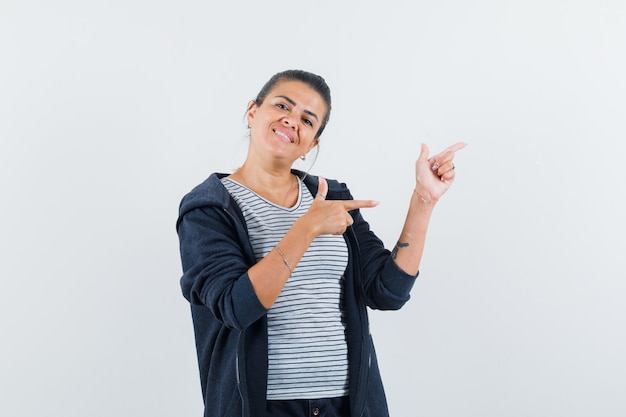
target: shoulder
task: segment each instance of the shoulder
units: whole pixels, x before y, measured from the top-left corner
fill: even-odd
[[[227,207],[230,203],[230,195],[221,182],[221,178],[227,176],[227,174],[217,173],[213,173],[201,183],[192,188],[193,189],[183,196],[179,205],[179,216],[183,216],[185,213],[197,208],[209,206],[216,206]]]

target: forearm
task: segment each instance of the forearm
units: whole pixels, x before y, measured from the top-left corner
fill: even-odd
[[[392,252],[392,257],[400,269],[411,275],[416,275],[418,272],[425,244],[428,227],[434,206],[436,202],[425,202],[414,192],[412,194],[408,211],[403,228],[397,243]]]
[[[314,239],[315,235],[304,219],[300,218],[285,235],[281,240],[264,258],[249,269],[248,274],[254,290],[261,303],[268,309],[273,305],[279,295],[294,269]]]

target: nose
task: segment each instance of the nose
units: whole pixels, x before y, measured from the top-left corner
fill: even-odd
[[[290,127],[295,130],[297,125],[293,119],[292,116],[285,116],[283,120],[283,125]]]

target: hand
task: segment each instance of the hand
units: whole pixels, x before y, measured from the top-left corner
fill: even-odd
[[[425,202],[436,201],[448,190],[455,178],[455,167],[453,161],[456,152],[464,148],[467,144],[463,142],[458,142],[436,155],[429,157],[429,149],[426,144],[422,144],[420,154],[416,162],[416,186],[415,191]]]
[[[347,228],[353,224],[353,219],[349,211],[362,208],[374,207],[380,204],[374,200],[326,200],[326,195],[328,191],[328,185],[326,181],[323,177],[319,177],[319,184],[318,193],[309,209],[303,218],[310,224],[314,231],[315,236],[326,234],[342,235]]]

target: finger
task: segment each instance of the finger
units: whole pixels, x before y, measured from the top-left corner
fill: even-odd
[[[342,227],[338,230],[338,231],[334,233],[334,235],[338,235],[338,236],[343,234],[346,230],[348,228]]]
[[[441,163],[440,161],[441,153],[429,157],[429,149],[426,144],[422,144],[421,152],[418,158],[417,163],[423,162],[424,158],[430,164],[431,170],[436,171],[440,167]]]
[[[464,142],[458,142],[454,144],[445,149],[442,153],[449,151],[453,152],[453,153],[458,151],[466,147],[468,145]]]
[[[422,143],[421,146],[420,154],[418,158],[418,163],[421,162],[427,161],[429,156],[429,150],[428,146],[424,143]]]
[[[324,177],[319,176],[319,180],[318,191],[316,197],[316,198],[319,197],[326,200],[326,196],[328,191],[328,186],[327,182]]]
[[[445,166],[448,167],[445,171],[440,174],[440,179],[445,182],[449,183],[452,182],[456,175],[455,170],[454,164],[450,163]]]
[[[446,162],[441,161],[438,169],[437,172],[438,175],[441,176],[454,170],[455,168],[453,161],[452,163],[452,158],[450,158],[450,160]]]
[[[338,202],[342,203],[345,210],[348,211],[363,208],[369,208],[378,206],[379,202],[375,200],[342,200]]]
[[[420,154],[416,162],[416,166],[419,166],[420,163],[427,162],[431,164],[431,169],[433,170],[437,170],[440,166],[437,160],[437,156],[435,156],[431,158],[429,158],[429,149],[427,145],[423,143],[422,142]]]
[[[440,153],[429,159],[433,163],[431,167],[434,171],[437,169],[440,176],[441,172],[440,168],[447,164],[451,162],[455,155],[455,152],[464,148],[467,144],[463,142],[459,142],[450,146]]]
[[[445,182],[449,180],[455,176],[455,171],[452,169],[448,169],[444,167],[445,168],[439,168],[435,173],[439,178],[440,180]]]
[[[450,184],[454,181],[455,177],[453,174],[449,174],[447,173],[440,177],[440,180],[445,183]]]

